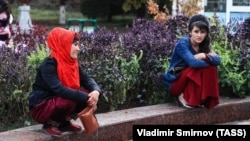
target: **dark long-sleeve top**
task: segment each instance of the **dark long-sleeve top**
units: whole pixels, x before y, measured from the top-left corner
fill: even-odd
[[[58,96],[77,102],[86,102],[88,99],[87,93],[84,92],[79,90],[75,90],[64,86],[59,79],[57,73],[57,63],[55,59],[50,57],[47,57],[41,64],[38,69],[36,77],[32,87],[32,91],[30,94],[28,99],[30,108],[34,107],[42,101],[50,98],[57,95]],[[94,80],[94,79],[85,74],[82,69],[80,65],[79,67],[80,79],[80,86],[90,91],[96,90],[100,92],[101,95],[101,90],[100,88]]]
[[[214,55],[206,54],[207,58],[208,59],[196,59],[194,56],[196,53],[194,49],[193,49],[190,41],[190,37],[188,35],[186,36],[185,36],[179,40],[174,48],[171,58],[169,67],[167,71],[164,75],[163,79],[163,83],[169,91],[169,89],[170,87],[174,81],[178,78],[179,74],[174,74],[174,68],[179,67],[183,67],[183,68],[187,67],[196,68],[201,68],[206,67],[210,65],[218,66],[221,62],[220,56],[216,55]]]

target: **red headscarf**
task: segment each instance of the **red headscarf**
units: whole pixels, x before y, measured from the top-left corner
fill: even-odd
[[[74,37],[78,34],[76,32],[64,29],[64,28],[57,27],[53,29],[52,29],[48,36],[47,40],[48,46],[51,50],[51,52],[50,56],[55,58],[57,62],[57,68],[58,76],[61,81],[63,85],[69,87],[73,89],[78,89],[80,88],[79,71],[78,66],[78,62],[76,59],[72,59],[70,56],[71,47],[73,43],[73,41]]]

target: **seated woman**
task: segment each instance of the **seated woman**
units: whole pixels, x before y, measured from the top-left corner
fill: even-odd
[[[8,42],[9,38],[10,40],[11,34],[10,29],[9,25],[10,25],[12,21],[11,22],[12,15],[11,13],[9,4],[7,0],[0,0],[0,41],[2,41],[2,43]]]
[[[210,47],[210,35],[209,37],[210,28],[208,19],[204,15],[198,14],[191,17],[188,24],[189,35],[185,36],[179,40],[174,48],[171,58],[170,65],[167,71],[164,75],[163,82],[167,89],[170,94],[177,97],[178,105],[186,108],[203,107],[210,109],[216,106],[219,102],[219,97],[218,76],[217,67],[221,62],[220,58]]]
[[[5,41],[9,39],[11,34],[10,31],[9,27],[8,23],[9,25],[8,17],[6,12],[2,12],[1,14],[0,12],[0,39],[1,41]]]

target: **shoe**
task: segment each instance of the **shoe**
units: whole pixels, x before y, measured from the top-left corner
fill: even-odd
[[[59,127],[60,130],[65,131],[81,131],[82,129],[82,127],[69,121],[64,121]]]
[[[55,136],[59,136],[63,133],[56,127],[52,127],[54,126],[48,124],[44,124],[43,127],[44,130],[49,134]]]
[[[69,130],[74,131],[81,131],[82,130],[81,126],[75,124],[70,122],[70,124],[68,126]]]
[[[202,105],[198,105],[197,108],[205,108],[205,105],[201,104]]]
[[[177,97],[176,102],[177,100],[177,104],[179,107],[183,107],[187,109],[193,109],[196,107],[190,106],[189,106],[183,97],[183,94],[181,94],[181,95]]]
[[[188,109],[194,109],[195,107],[187,105],[187,104],[182,103],[179,99],[178,97],[176,101],[178,106],[181,107]]]

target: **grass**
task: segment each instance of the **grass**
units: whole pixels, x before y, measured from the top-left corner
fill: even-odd
[[[57,26],[68,26],[66,25],[60,25],[59,22],[59,10],[47,9],[41,9],[33,8],[31,7],[30,13],[30,17],[32,21],[32,23],[45,25],[51,27],[51,28]],[[126,26],[131,24],[134,18],[134,16],[130,15],[121,15],[117,16],[113,16],[112,21],[113,22],[106,22],[108,21],[104,18],[98,18],[97,20],[98,26],[104,26],[108,28],[108,29],[112,29],[115,27],[119,29],[124,30]],[[70,10],[70,11],[66,9],[66,18],[86,18],[87,20],[87,17],[82,15],[83,14],[79,11],[74,11]],[[14,23],[16,22],[19,13],[18,8],[13,7],[12,11],[13,13],[14,19]]]

